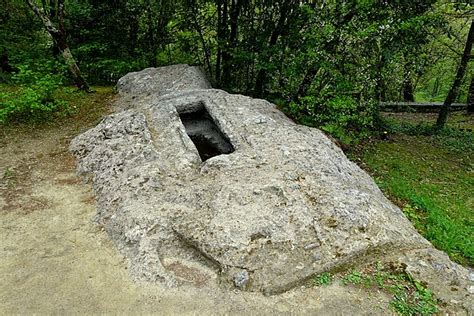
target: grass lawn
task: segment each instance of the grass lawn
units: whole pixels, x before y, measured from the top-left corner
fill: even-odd
[[[449,127],[438,135],[429,135],[426,126],[418,123],[432,123],[435,118],[433,114],[415,114],[387,114],[389,135],[387,140],[371,141],[362,145],[349,155],[372,174],[380,187],[392,201],[399,205],[421,234],[433,243],[435,247],[448,253],[452,259],[464,265],[474,266],[474,132],[474,115],[456,114],[450,118]]]

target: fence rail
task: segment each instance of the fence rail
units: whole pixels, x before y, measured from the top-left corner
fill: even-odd
[[[381,102],[380,107],[381,111],[390,112],[438,112],[444,103],[441,102]],[[467,109],[467,104],[459,103],[453,103],[450,108],[451,111],[461,111]]]

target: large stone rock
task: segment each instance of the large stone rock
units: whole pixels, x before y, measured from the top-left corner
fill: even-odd
[[[350,160],[320,130],[295,124],[269,102],[240,95],[232,95],[220,90],[187,88],[206,88],[208,84],[197,68],[182,66],[151,69],[127,75],[119,81],[120,102],[128,109],[106,117],[99,125],[74,139],[70,147],[78,159],[78,172],[92,175],[98,204],[97,221],[102,224],[122,252],[130,259],[132,275],[139,278],[164,282],[169,285],[185,283],[216,285],[273,294],[285,291],[324,271],[335,271],[388,258],[404,262],[414,270],[424,270],[418,263],[431,255],[424,264],[433,266],[439,260],[454,270],[430,281],[434,285],[454,281],[460,286],[452,298],[463,302],[469,285],[467,270],[451,262],[415,231],[402,212],[387,199],[368,175]],[[431,276],[441,272],[432,269]],[[187,85],[175,85],[184,81]]]
[[[178,91],[198,89],[207,89],[211,88],[210,83],[202,73],[198,67],[190,67],[187,65],[180,64],[157,68],[148,68],[138,72],[132,72],[119,79],[117,86],[120,97],[116,104],[119,109],[126,109],[131,106],[134,106],[153,103],[156,98],[174,91]]]

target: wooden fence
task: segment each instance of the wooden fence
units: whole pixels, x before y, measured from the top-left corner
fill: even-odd
[[[441,102],[381,102],[380,107],[381,111],[388,112],[438,112],[444,103]],[[467,109],[467,104],[459,103],[453,103],[450,108],[451,111],[461,111]]]

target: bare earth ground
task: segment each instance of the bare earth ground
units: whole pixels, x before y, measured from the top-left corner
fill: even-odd
[[[148,313],[171,314],[259,314],[289,313],[346,314],[390,314],[389,298],[386,294],[373,289],[363,289],[340,285],[337,281],[326,287],[298,288],[282,295],[267,297],[260,294],[204,288],[166,288],[161,285],[134,283],[127,274],[127,264],[117,251],[105,232],[91,220],[95,212],[95,203],[90,184],[85,184],[75,174],[74,160],[67,150],[70,140],[78,133],[97,123],[98,114],[96,118],[67,122],[62,126],[52,126],[33,129],[16,129],[0,133],[0,314],[61,313]]]

